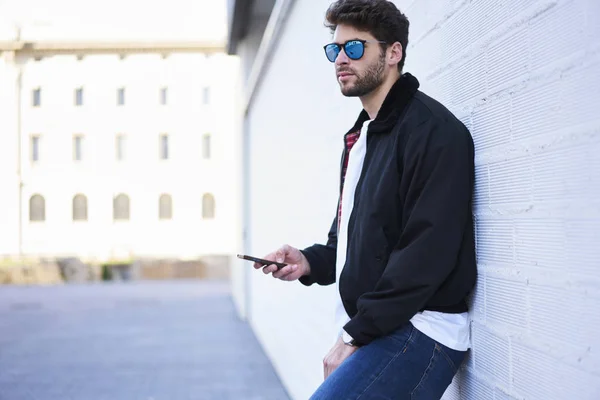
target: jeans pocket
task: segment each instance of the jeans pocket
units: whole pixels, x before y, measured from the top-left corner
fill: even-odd
[[[438,348],[441,355],[442,354],[452,369],[455,375],[466,356],[467,351],[460,351],[451,349],[444,346],[436,343],[436,348]]]
[[[419,381],[412,391],[410,397],[411,400],[425,400],[440,399],[452,380],[457,371],[457,364],[444,350],[441,345],[436,343],[430,356],[428,364],[424,370]]]
[[[435,346],[436,350],[440,353],[449,365],[454,373],[458,372],[458,367],[444,349],[443,347],[436,343]]]

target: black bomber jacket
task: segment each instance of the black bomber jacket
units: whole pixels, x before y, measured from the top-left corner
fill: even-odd
[[[348,226],[347,256],[339,284],[342,302],[351,319],[343,328],[361,345],[390,333],[409,321],[418,311],[429,310],[450,313],[461,313],[467,311],[466,299],[476,281],[476,268],[472,208],[472,193],[474,185],[474,146],[469,131],[446,107],[418,90],[419,81],[406,72],[396,82],[385,99],[379,112],[368,128],[367,147],[362,172],[357,185],[353,207]],[[335,283],[337,232],[337,211],[326,244],[316,244],[302,250],[310,264],[311,274],[300,279],[304,285]],[[347,134],[358,131],[369,117],[364,109]],[[340,179],[340,194],[344,182]]]

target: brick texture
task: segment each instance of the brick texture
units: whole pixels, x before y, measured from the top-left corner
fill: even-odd
[[[426,6],[431,0],[397,1],[411,21],[411,37],[406,68],[421,77],[423,90],[443,101],[470,128],[476,147],[476,186],[474,197],[479,278],[472,299],[472,351],[461,371],[445,395],[444,399],[600,399],[600,359],[592,344],[600,322],[594,310],[600,303],[599,241],[600,149],[600,78],[597,73],[600,63],[599,30],[591,13],[599,11],[598,2],[591,0],[522,1],[442,1],[432,13]]]

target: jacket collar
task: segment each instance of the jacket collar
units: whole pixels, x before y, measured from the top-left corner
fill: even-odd
[[[398,118],[416,92],[419,87],[419,83],[417,79],[409,73],[404,73],[393,85],[387,95],[376,117],[369,125],[369,133],[377,133],[388,132],[398,122]],[[348,133],[356,131],[360,129],[365,121],[369,120],[368,113],[363,109],[353,127]]]

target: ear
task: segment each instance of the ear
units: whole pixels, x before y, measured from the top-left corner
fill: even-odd
[[[395,42],[389,47],[387,52],[388,54],[388,62],[389,64],[394,66],[398,64],[399,64],[402,59],[403,55],[403,50],[402,46],[399,42]]]

